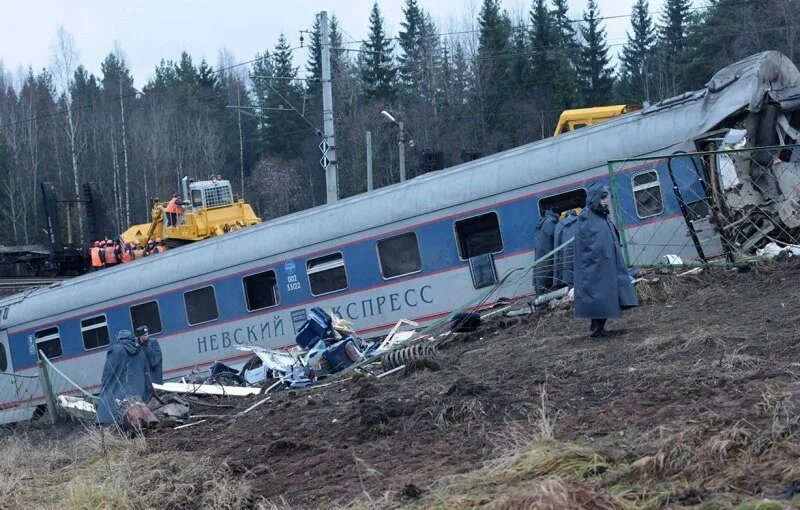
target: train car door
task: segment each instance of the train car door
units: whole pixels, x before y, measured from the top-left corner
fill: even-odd
[[[712,214],[711,200],[705,185],[705,181],[700,158],[695,156],[669,158],[664,164],[672,182],[673,192],[685,221],[687,238],[693,244],[699,259],[706,262],[723,257],[725,253],[721,237],[711,220]]]

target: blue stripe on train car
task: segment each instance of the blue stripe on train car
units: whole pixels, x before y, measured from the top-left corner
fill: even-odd
[[[289,276],[286,270],[286,261],[280,261],[246,272],[252,274],[272,269],[276,271],[280,300],[279,306],[258,311],[265,314],[310,303],[383,285],[389,285],[407,279],[467,266],[467,262],[459,257],[454,226],[454,222],[484,214],[497,213],[503,241],[502,256],[532,250],[534,228],[539,216],[538,203],[539,198],[554,196],[552,190],[528,195],[499,204],[461,213],[455,217],[424,223],[420,226],[411,225],[401,232],[416,232],[423,265],[422,272],[387,280],[382,279],[376,246],[380,240],[398,235],[371,235],[362,240],[316,252],[313,257],[304,256],[292,257],[290,266],[300,287],[288,292]],[[157,296],[163,328],[161,335],[171,335],[201,326],[188,324],[183,297],[185,293],[212,285],[215,291],[219,321],[228,321],[245,317],[252,313],[247,311],[242,280],[245,275],[224,276],[211,282],[201,282],[176,291],[169,291]],[[342,253],[348,280],[347,289],[315,297],[311,292],[306,268],[307,260],[337,252]],[[59,361],[86,354],[82,343],[80,320],[98,314],[87,312],[79,317],[74,317],[58,323],[62,341],[63,356]],[[33,329],[10,335],[9,340],[13,345],[12,360],[18,371],[34,366],[36,358],[24,347]],[[144,298],[105,311],[110,333],[131,328],[130,306],[147,302],[153,298]],[[666,210],[657,216],[666,218],[680,212],[670,184],[666,166],[660,163],[657,168]],[[620,195],[620,204],[624,211],[626,228],[652,219],[636,220],[633,192]],[[630,191],[631,176],[654,167],[635,168],[617,175],[617,185]],[[573,185],[562,185],[556,194],[584,187],[597,180],[609,184],[609,177],[603,176]]]

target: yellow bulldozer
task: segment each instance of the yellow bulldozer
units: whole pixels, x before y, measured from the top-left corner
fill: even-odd
[[[167,204],[154,199],[151,214],[152,222],[132,226],[119,236],[124,242],[133,244],[137,239],[142,246],[159,237],[166,248],[172,248],[185,244],[206,239],[261,223],[261,219],[256,216],[250,205],[234,196],[230,182],[219,177],[213,177],[206,181],[195,181],[185,176],[182,180],[183,200],[179,202],[182,212],[177,215],[175,224],[168,226],[165,221]]]

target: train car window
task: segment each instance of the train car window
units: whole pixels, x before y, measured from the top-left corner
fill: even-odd
[[[243,282],[248,312],[279,305],[280,299],[276,275],[274,270],[269,270],[244,277]]]
[[[541,217],[549,210],[555,210],[559,215],[565,211],[578,208],[584,208],[586,203],[587,193],[585,189],[580,188],[539,199],[538,203],[539,213]]]
[[[150,301],[139,305],[131,306],[130,311],[131,321],[133,330],[140,326],[147,326],[150,335],[161,333],[163,329],[160,314],[158,303],[155,301]]]
[[[637,174],[632,177],[632,187],[636,211],[639,218],[646,218],[656,216],[660,214],[664,211],[663,201],[659,179],[656,171],[652,170]]]
[[[98,316],[81,320],[81,331],[83,340],[84,350],[90,350],[95,349],[109,344],[110,340],[106,317],[105,315]]]
[[[329,293],[345,289],[348,287],[347,277],[344,265],[343,257],[341,253],[335,253],[307,261],[307,271],[311,292],[315,296]]]
[[[480,255],[488,253],[497,253],[503,250],[503,243],[497,214],[493,212],[454,222],[456,236],[458,243],[459,256],[464,260]]]
[[[60,338],[58,327],[54,327],[38,331],[34,334],[37,352],[37,356],[41,357],[41,352],[50,360],[61,357],[63,353]]]
[[[6,372],[8,368],[8,364],[7,359],[5,347],[3,344],[0,344],[0,372]]]
[[[10,307],[8,306],[6,306],[3,313],[3,320],[6,320],[8,317],[8,315]]]
[[[377,246],[382,277],[387,279],[418,272],[422,270],[422,262],[417,237],[414,231],[395,237],[378,241]]]
[[[189,325],[193,325],[213,321],[218,318],[218,309],[214,290],[213,286],[209,286],[184,293],[184,300],[187,320]]]

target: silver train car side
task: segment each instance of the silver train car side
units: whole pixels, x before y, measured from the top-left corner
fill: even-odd
[[[88,391],[97,392],[110,336],[145,323],[159,339],[163,350],[165,378],[175,378],[207,369],[214,360],[234,362],[247,356],[235,347],[247,344],[275,347],[291,344],[312,305],[325,308],[354,323],[363,337],[383,335],[402,317],[426,324],[444,316],[483,291],[471,272],[469,259],[490,253],[497,275],[532,264],[534,228],[543,208],[579,201],[592,181],[608,179],[608,160],[698,150],[698,143],[710,134],[739,125],[749,115],[759,115],[767,104],[776,104],[775,93],[784,98],[800,96],[800,73],[788,58],[776,52],[764,52],[723,69],[712,78],[707,87],[594,126],[530,144],[401,183],[280,218],[230,234],[0,300],[0,369],[12,375],[36,376],[37,352],[42,349],[60,370]],[[30,418],[43,401],[41,389],[21,391],[0,387],[0,423]],[[664,236],[687,228],[669,185],[661,185],[665,205],[663,213],[624,228],[645,229],[657,223]],[[507,290],[507,298],[533,293],[531,281]],[[3,384],[13,385],[9,377],[0,377]]]

